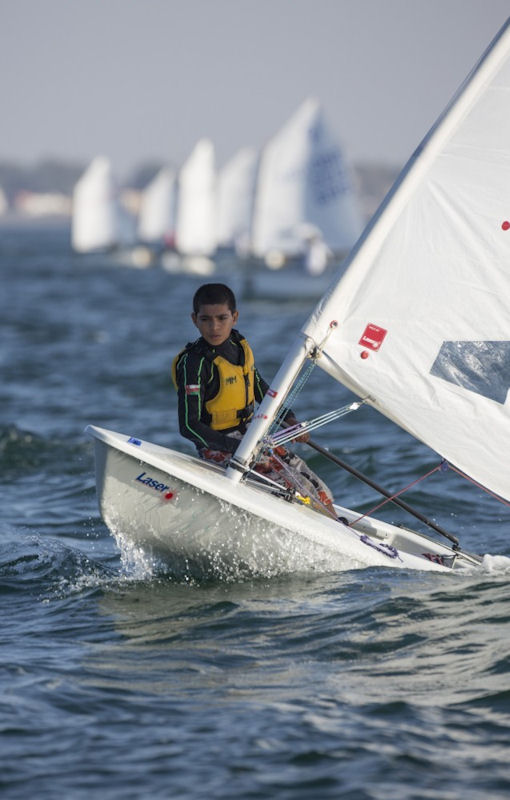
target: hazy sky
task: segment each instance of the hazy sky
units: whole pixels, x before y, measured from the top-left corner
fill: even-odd
[[[42,157],[53,156],[86,162],[99,153],[110,157],[121,178],[142,162],[153,160],[180,164],[199,137],[208,136],[214,141],[220,166],[242,145],[261,146],[309,94],[319,97],[350,158],[354,160],[381,160],[400,165],[409,156],[510,13],[510,0],[0,0],[0,160],[14,159],[32,163]]]

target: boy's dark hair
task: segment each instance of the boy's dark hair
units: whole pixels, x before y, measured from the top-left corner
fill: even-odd
[[[193,298],[193,310],[195,314],[199,313],[200,307],[206,305],[227,304],[232,314],[236,309],[236,299],[232,290],[224,284],[218,283],[211,283],[200,286]]]

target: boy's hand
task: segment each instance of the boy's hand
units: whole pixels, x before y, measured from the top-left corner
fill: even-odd
[[[204,459],[209,461],[213,461],[219,464],[226,465],[230,459],[232,454],[229,452],[207,449],[203,449],[201,452]]]
[[[305,443],[310,440],[310,436],[308,432],[304,432],[296,437],[295,441]],[[285,421],[285,422],[289,427],[293,427],[299,424],[297,419],[293,416],[288,416]]]
[[[254,468],[255,471],[261,474],[278,473],[282,471],[283,465],[280,460],[279,460],[270,454],[266,453],[261,455]],[[274,452],[279,456],[282,457],[288,453],[282,446],[275,448]]]

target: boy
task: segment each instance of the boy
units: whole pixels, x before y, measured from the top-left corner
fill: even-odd
[[[214,283],[202,285],[194,294],[191,318],[201,335],[195,342],[189,344],[173,361],[172,376],[178,392],[178,409],[180,433],[194,443],[201,458],[226,466],[239,443],[253,414],[255,403],[260,403],[269,387],[256,368],[252,351],[247,341],[234,327],[239,317],[233,292],[225,284]],[[321,509],[325,508],[333,514],[331,493],[325,484],[294,454],[279,446],[272,454],[262,456],[254,469],[284,487],[296,487],[301,494],[306,493]],[[290,425],[298,424],[293,413],[288,409],[283,420]],[[309,437],[306,432],[296,441],[307,441]]]

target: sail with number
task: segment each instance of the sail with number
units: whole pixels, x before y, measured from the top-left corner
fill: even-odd
[[[288,255],[302,254],[306,248],[306,237],[302,232],[312,225],[318,229],[325,244],[335,253],[344,253],[352,247],[362,230],[362,222],[349,170],[341,148],[329,126],[320,103],[316,99],[308,98],[282,128],[264,147],[261,155],[252,228],[252,249],[255,255],[264,257],[273,250]]]
[[[214,145],[209,139],[201,139],[195,146],[191,154],[181,168],[178,178],[178,204],[176,230],[176,247],[180,254],[195,256],[212,256],[216,249],[216,181]]]
[[[507,460],[510,447],[510,201],[510,25],[508,21],[409,162],[383,206],[351,256],[347,272],[316,309],[303,328],[304,335],[323,347],[318,365],[480,484],[510,500],[510,471]]]
[[[176,202],[176,174],[170,167],[163,167],[156,175],[145,189],[142,194],[138,225],[138,236],[143,242],[158,243],[167,243],[171,242],[175,234]]]

